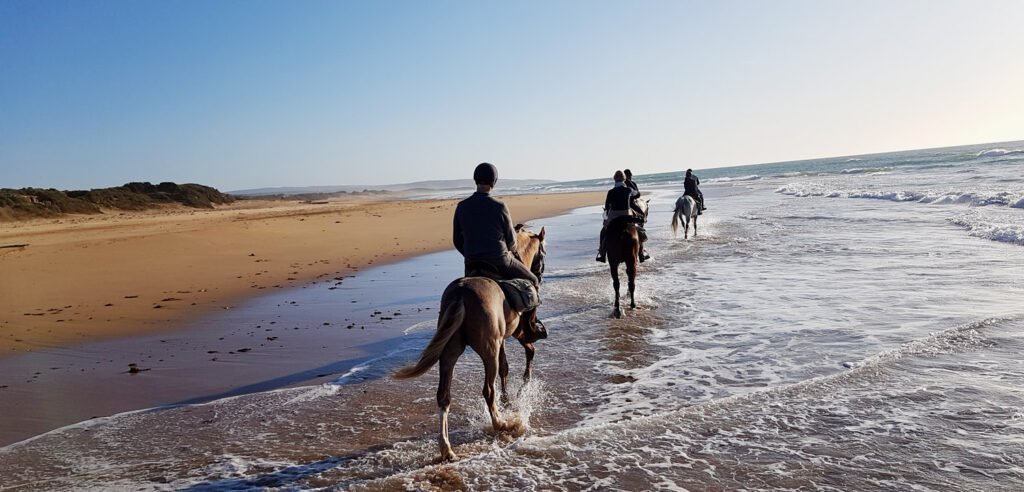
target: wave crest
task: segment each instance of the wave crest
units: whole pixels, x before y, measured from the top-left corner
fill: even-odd
[[[1024,246],[1024,223],[1014,223],[1006,218],[1000,219],[995,217],[973,213],[961,215],[949,220],[954,224],[962,227],[972,236],[993,241],[1014,244]]]
[[[1009,155],[1017,155],[1024,154],[1024,149],[1009,149],[997,148],[995,149],[990,149],[984,150],[979,152],[976,157],[999,157]]]
[[[886,166],[881,167],[852,168],[840,170],[840,174],[875,174],[889,172],[895,168]]]
[[[725,182],[748,181],[760,180],[762,176],[754,174],[755,175],[750,175],[735,177],[726,177],[714,178],[706,180],[707,183],[720,183]]]
[[[991,206],[1004,206],[1014,208],[1024,208],[1024,197],[1017,192],[1009,191],[997,191],[977,192],[953,190],[938,191],[892,190],[850,189],[839,187],[830,186],[824,183],[790,183],[776,189],[776,193],[799,197],[856,198],[885,200],[899,202],[916,202],[928,204],[947,205]]]

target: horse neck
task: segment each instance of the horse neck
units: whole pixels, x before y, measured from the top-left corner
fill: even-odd
[[[539,249],[539,240],[535,240],[530,233],[521,231],[517,235],[517,244],[518,252],[523,263],[529,268]]]

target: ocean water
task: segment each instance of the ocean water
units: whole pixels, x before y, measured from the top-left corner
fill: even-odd
[[[541,312],[551,337],[538,343],[534,380],[525,386],[514,376],[511,405],[502,412],[527,424],[522,436],[494,435],[481,396],[482,364],[467,350],[456,368],[450,433],[459,461],[437,463],[436,370],[413,381],[392,381],[388,372],[414,359],[434,330],[429,316],[407,321],[374,357],[366,357],[331,383],[246,394],[195,405],[132,412],[79,423],[0,450],[0,490],[334,490],[457,489],[494,490],[1024,490],[1024,234],[1024,142],[699,171],[710,211],[699,219],[697,235],[683,241],[668,228],[672,204],[680,192],[680,174],[642,176],[638,182],[651,200],[650,261],[642,265],[637,282],[638,308],[614,320],[608,267],[592,260],[601,211],[595,206],[531,224],[547,228],[549,254]],[[407,311],[436,304],[438,281],[416,283],[452,257],[441,255],[387,267],[405,282],[394,289],[437,290],[410,298]],[[513,376],[523,369],[522,351],[514,341],[508,345]],[[607,186],[599,180],[548,186],[553,191]]]

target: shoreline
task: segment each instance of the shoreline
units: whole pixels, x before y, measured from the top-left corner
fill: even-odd
[[[26,248],[0,248],[0,332],[0,358],[97,341],[172,331],[184,321],[228,309],[255,296],[347,275],[365,268],[450,249],[451,219],[457,199],[397,201],[368,198],[348,198],[326,204],[299,204],[248,200],[213,210],[176,209],[7,223],[0,225],[0,244],[29,244]],[[496,196],[508,205],[515,221],[522,222],[558,215],[577,208],[599,204],[603,197],[601,191],[558,194]]]

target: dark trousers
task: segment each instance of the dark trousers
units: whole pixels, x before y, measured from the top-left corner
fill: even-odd
[[[510,255],[505,255],[504,257],[498,258],[476,259],[466,259],[465,264],[465,275],[470,275],[474,269],[473,263],[480,263],[485,264],[493,268],[502,278],[509,279],[524,279],[530,281],[535,286],[539,286],[539,279],[520,261]]]
[[[704,209],[704,200],[703,195],[701,191],[697,190],[696,192],[690,192],[685,194],[692,197],[696,201],[698,209]]]

